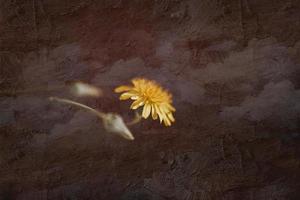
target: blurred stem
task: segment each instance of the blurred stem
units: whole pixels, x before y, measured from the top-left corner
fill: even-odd
[[[129,122],[125,124],[129,126],[134,125],[140,122],[142,118],[142,116],[137,110],[135,113],[135,118],[130,122]]]
[[[90,107],[80,103],[67,99],[55,97],[49,97],[50,102],[51,101],[55,101],[63,103],[68,104],[74,105],[85,109],[86,110],[87,110],[93,113],[102,119],[105,119],[106,116],[105,113],[98,111]]]
[[[84,109],[91,112],[99,117],[104,120],[105,119],[107,118],[107,115],[104,113],[96,110],[90,107],[80,103],[67,99],[56,97],[49,97],[50,102],[51,101],[55,101],[67,104],[75,105],[76,106]],[[135,112],[135,118],[130,122],[129,122],[125,124],[130,126],[136,124],[140,122],[142,118],[141,114],[137,112]]]

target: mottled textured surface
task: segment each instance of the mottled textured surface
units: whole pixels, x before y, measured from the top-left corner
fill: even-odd
[[[189,200],[203,199],[212,200],[296,200],[300,198],[300,25],[300,0],[281,1],[271,0],[157,0],[153,1],[125,0],[72,0],[0,0],[0,200],[81,199],[162,200],[166,199]],[[127,122],[133,117],[133,112],[129,110],[129,103],[119,101],[116,94],[112,92],[114,87],[128,83],[130,79],[137,76],[154,79],[174,94],[176,124],[167,129],[156,121],[144,120],[139,124],[130,127],[136,139],[128,141],[105,132],[99,119],[76,108],[47,101],[47,97],[54,96],[70,98],[106,112],[119,112]],[[60,87],[73,80],[81,80],[102,87],[105,97],[97,99],[73,97],[65,88],[47,91],[53,87]],[[14,91],[29,91],[14,95]]]

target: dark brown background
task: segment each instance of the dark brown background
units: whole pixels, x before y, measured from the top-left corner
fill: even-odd
[[[36,200],[43,199],[117,199],[194,200],[198,199],[247,200],[282,200],[299,199],[300,190],[300,131],[300,81],[299,77],[300,35],[300,2],[296,0],[152,0],[111,1],[98,0],[0,0],[0,85],[2,92],[0,98],[0,199]],[[133,116],[128,102],[119,102],[116,94],[111,93],[114,87],[128,83],[131,77],[142,76],[156,80],[174,94],[176,124],[167,129],[156,121],[146,120],[130,128],[137,139],[131,142],[105,132],[99,120],[89,114],[72,107],[48,102],[47,97],[52,95],[71,98],[107,112],[120,112],[127,121]],[[81,80],[103,87],[105,97],[98,99],[74,98],[65,90],[46,92],[47,88],[64,85],[69,80]],[[32,91],[24,94],[10,95],[16,90]]]

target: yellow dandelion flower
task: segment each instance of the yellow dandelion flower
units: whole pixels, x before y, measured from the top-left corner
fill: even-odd
[[[175,108],[172,105],[172,95],[165,90],[158,84],[154,81],[149,80],[141,78],[137,78],[132,80],[133,86],[127,86],[125,85],[117,87],[115,90],[116,93],[120,93],[125,92],[120,96],[120,100],[125,100],[130,99],[134,101],[130,108],[135,110],[143,105],[142,117],[146,119],[151,115],[154,120],[158,119],[158,116],[161,124],[162,120],[166,126],[171,126],[171,123],[176,121],[175,120],[172,112],[175,112]]]

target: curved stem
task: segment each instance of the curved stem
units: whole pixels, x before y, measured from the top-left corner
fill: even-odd
[[[74,105],[85,109],[86,110],[87,110],[93,113],[99,117],[103,119],[104,119],[106,115],[105,114],[105,113],[98,111],[90,107],[80,103],[67,99],[55,97],[49,97],[50,102],[51,101],[55,101],[68,104]]]
[[[129,126],[134,125],[140,122],[142,118],[142,116],[140,114],[140,112],[139,114],[136,110],[134,119],[130,122],[129,122],[125,124]]]

